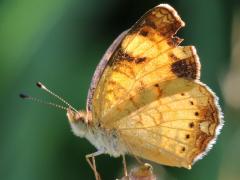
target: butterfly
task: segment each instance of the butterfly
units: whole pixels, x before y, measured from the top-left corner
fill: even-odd
[[[81,137],[85,137],[92,144],[96,147],[97,151],[86,156],[88,162],[94,171],[96,179],[100,178],[97,171],[94,157],[103,154],[108,154],[114,157],[123,156],[125,173],[127,176],[125,159],[124,155],[128,154],[164,165],[178,167],[182,167],[190,169],[193,164],[207,153],[214,143],[223,125],[223,117],[218,103],[218,99],[208,86],[200,82],[200,62],[196,50],[194,46],[179,46],[183,40],[175,35],[179,29],[185,26],[185,25],[174,8],[166,4],[161,4],[147,11],[130,29],[120,34],[106,52],[97,67],[90,86],[88,94],[86,111],[78,111],[68,104],[67,115],[74,134]],[[40,88],[47,89],[43,84],[37,83]]]

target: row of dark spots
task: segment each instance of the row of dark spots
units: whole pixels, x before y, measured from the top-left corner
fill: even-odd
[[[190,122],[192,123],[189,123],[189,127],[192,128],[194,128],[194,122]],[[186,134],[185,138],[188,139],[190,139],[190,134]],[[183,147],[182,150],[183,153],[185,151],[185,147]]]
[[[199,116],[199,112],[196,111],[194,114],[195,116]],[[191,105],[194,105],[194,102],[190,100],[191,101],[189,101]],[[185,94],[186,93],[181,93],[181,96],[184,96]]]
[[[186,134],[185,137],[187,140],[190,139],[190,134]],[[183,146],[181,150],[181,152],[185,152],[186,148]]]
[[[189,140],[190,138],[190,134],[186,134],[185,137],[185,139]],[[192,121],[189,125],[190,128],[193,128],[194,127],[194,123]],[[187,149],[185,147],[182,147],[181,152],[183,152]]]
[[[189,101],[191,105],[194,105],[193,101],[189,100],[191,101]],[[185,94],[186,93],[181,93],[181,96],[184,96]]]
[[[191,100],[189,101],[191,105],[194,105],[194,102]],[[195,116],[198,116],[200,114],[197,112],[195,112]],[[181,96],[184,96],[186,94],[182,93],[181,92]]]
[[[190,138],[190,134],[186,134],[185,137],[186,140],[189,140]],[[181,152],[185,152],[186,148],[184,147],[182,147]]]
[[[192,128],[194,128],[195,124],[194,126],[194,122],[190,122],[192,123],[189,123],[189,127]],[[189,140],[191,136],[189,135],[191,134],[186,134],[185,137],[185,139]],[[184,147],[182,147],[181,152],[185,152],[186,148]]]
[[[194,128],[194,122],[190,122],[189,124],[189,128]],[[186,134],[185,137],[186,139],[190,139],[190,135],[188,134]],[[186,148],[184,147],[182,147],[181,152],[185,152]],[[190,104],[193,105],[194,104],[193,101],[190,101]],[[181,93],[181,96],[185,96],[185,93]]]

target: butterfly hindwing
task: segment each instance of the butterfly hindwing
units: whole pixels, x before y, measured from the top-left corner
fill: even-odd
[[[220,124],[219,108],[216,104],[214,94],[204,85],[191,81],[179,78],[151,87],[148,92],[154,100],[145,103],[139,104],[137,100],[140,99],[144,99],[145,95],[144,93],[139,93],[136,97],[132,97],[130,101],[136,100],[138,108],[128,116],[121,118],[114,123],[116,129],[118,129],[120,136],[127,145],[131,153],[144,158],[163,164],[174,166],[190,168],[193,162],[203,155],[203,152],[207,151],[209,146],[213,143],[216,136],[217,129]],[[161,88],[160,93],[158,93],[160,86]]]

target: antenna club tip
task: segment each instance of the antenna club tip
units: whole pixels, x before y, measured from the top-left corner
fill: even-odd
[[[36,86],[40,88],[44,88],[44,86],[41,82],[37,82],[36,85]]]
[[[25,94],[20,93],[19,96],[20,98],[24,99],[29,98],[29,96]]]

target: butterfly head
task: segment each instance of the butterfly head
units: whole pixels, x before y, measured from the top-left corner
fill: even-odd
[[[72,123],[82,122],[85,123],[87,119],[86,116],[86,112],[80,111],[75,111],[70,108],[67,109],[67,114],[68,120]]]
[[[86,137],[86,136],[88,133],[89,125],[87,112],[81,111],[76,111],[71,108],[67,108],[67,114],[66,114],[68,118],[69,122],[73,132],[76,136],[82,137]]]

